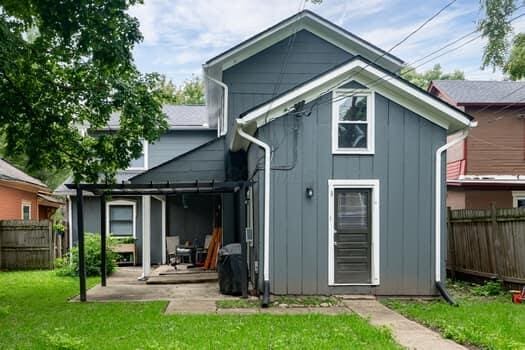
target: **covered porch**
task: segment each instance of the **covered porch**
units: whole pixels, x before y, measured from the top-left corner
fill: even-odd
[[[140,224],[141,234],[137,249],[142,267],[132,271],[140,271],[136,285],[156,287],[151,285],[171,283],[177,284],[212,283],[218,290],[217,275],[211,271],[200,268],[184,271],[184,266],[177,271],[171,266],[161,265],[161,268],[152,270],[152,266],[158,266],[159,261],[163,264],[169,262],[165,237],[177,237],[181,245],[194,245],[203,244],[206,236],[218,227],[224,232],[218,244],[241,243],[242,259],[246,263],[246,238],[244,233],[246,228],[246,205],[245,196],[250,183],[244,181],[224,182],[207,181],[205,182],[194,181],[188,182],[138,184],[134,183],[110,184],[91,184],[67,185],[76,191],[77,226],[79,254],[80,293],[79,300],[86,301],[90,295],[86,291],[86,285],[84,237],[84,191],[100,198],[101,268],[101,283],[99,288],[107,288],[106,263],[106,239],[109,233],[107,202],[129,198],[140,198]],[[242,269],[242,296],[248,296],[248,278],[246,269]],[[192,265],[200,266],[196,262],[192,261]]]

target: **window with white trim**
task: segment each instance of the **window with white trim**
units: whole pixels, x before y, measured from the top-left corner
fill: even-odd
[[[525,191],[512,191],[513,201],[513,207],[516,208],[525,208]]]
[[[21,219],[24,220],[31,220],[31,203],[29,202],[25,202],[24,200],[21,205]]]
[[[128,170],[145,170],[147,169],[148,159],[148,144],[146,141],[142,141],[143,146],[141,155],[138,157],[132,160],[131,161],[129,165]]]
[[[119,201],[108,202],[106,210],[107,221],[106,223],[109,234],[113,236],[126,237],[135,237],[136,217],[136,203],[132,201],[117,200]]]
[[[374,154],[374,92],[367,90],[336,90],[333,95],[332,118],[332,151],[336,154]]]

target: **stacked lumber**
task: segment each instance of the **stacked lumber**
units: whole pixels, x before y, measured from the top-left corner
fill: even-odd
[[[222,238],[222,229],[220,227],[213,229],[212,237],[207,253],[204,265],[204,269],[208,270],[211,269],[216,269],[217,265],[218,257],[218,253],[221,246]]]

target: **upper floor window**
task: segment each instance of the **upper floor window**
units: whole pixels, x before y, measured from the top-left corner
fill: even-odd
[[[335,154],[374,154],[374,96],[373,92],[366,90],[336,90],[333,95],[332,118],[332,152]]]
[[[141,155],[137,158],[132,160],[131,161],[129,165],[128,170],[143,170],[147,169],[148,161],[148,144],[146,141],[142,141],[143,147]]]

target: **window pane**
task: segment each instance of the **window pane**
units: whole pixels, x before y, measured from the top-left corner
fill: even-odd
[[[133,222],[120,221],[114,222],[116,221],[112,221],[111,223],[110,221],[110,234],[114,235],[125,236],[132,236],[133,234]]]
[[[337,204],[336,213],[336,230],[342,231],[359,230],[368,230],[368,199],[369,191],[347,191],[343,190],[337,191],[336,189],[336,206]]]
[[[517,208],[525,208],[525,199],[517,199]]]
[[[339,106],[339,121],[367,121],[367,96],[353,96],[344,99],[342,103]]]
[[[132,221],[133,219],[133,207],[130,205],[121,205],[117,206],[110,206],[110,220],[123,220]]]
[[[338,148],[367,148],[367,124],[338,124]]]
[[[23,220],[30,220],[30,206],[25,206],[24,204],[23,209]]]
[[[144,154],[142,154],[139,158],[132,160],[131,161],[129,167],[130,168],[144,168],[145,166],[145,161]]]

